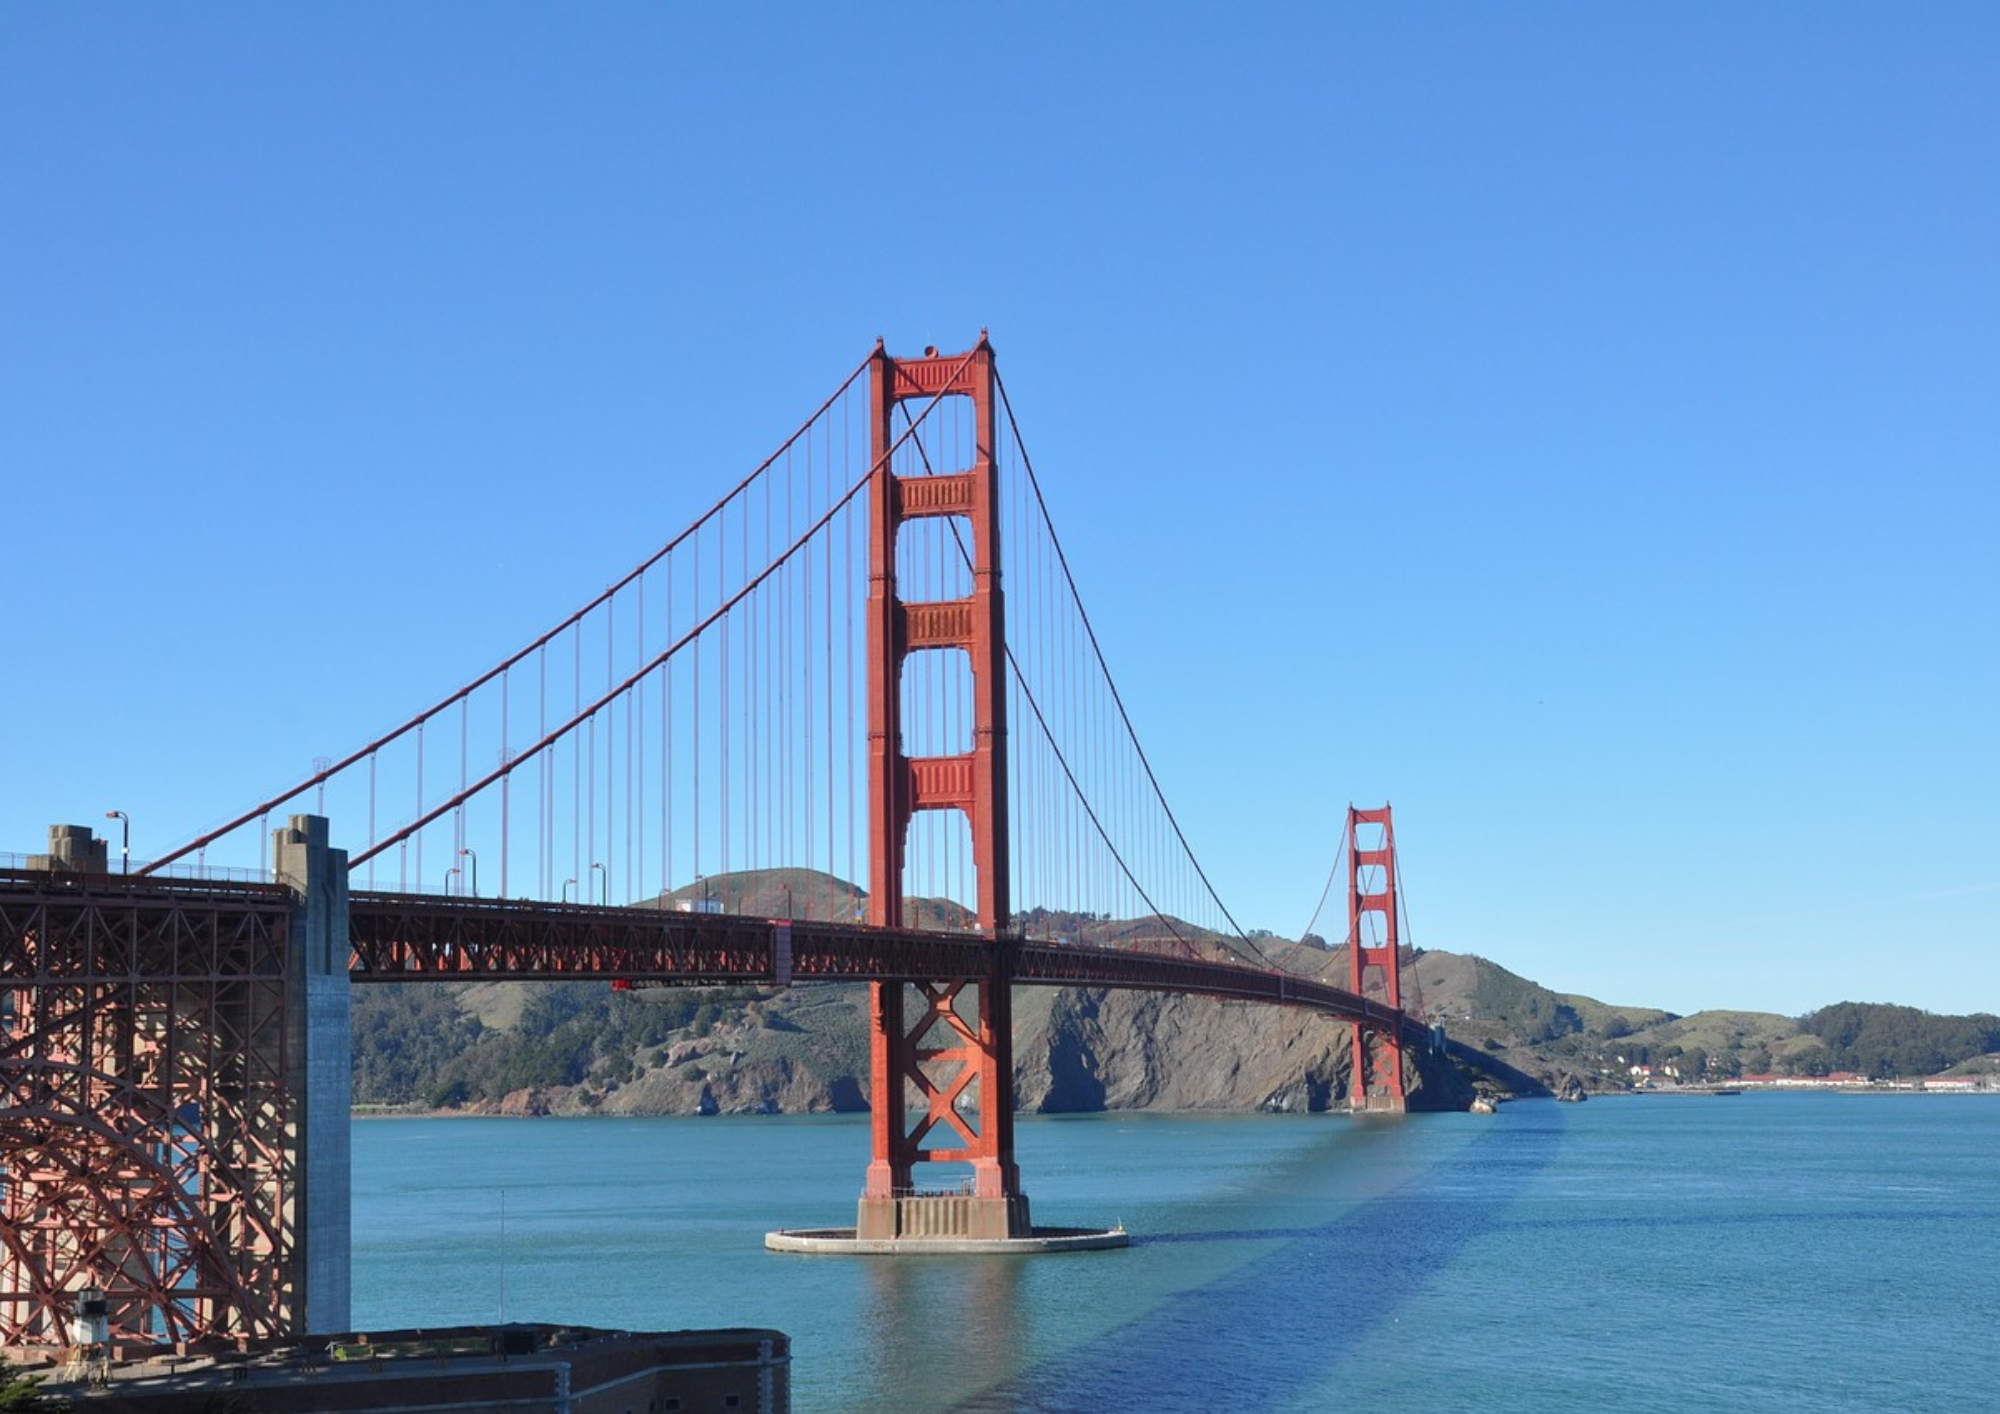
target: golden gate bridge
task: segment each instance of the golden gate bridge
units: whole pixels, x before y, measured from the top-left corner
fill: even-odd
[[[1424,1027],[1402,1008],[1396,853],[1390,809],[1348,811],[1343,842],[1349,911],[1344,977],[1280,968],[1223,906],[1161,791],[1084,609],[984,333],[968,353],[893,358],[879,344],[786,440],[689,527],[543,635],[406,721],[153,860],[111,870],[106,841],[58,828],[48,854],[0,877],[0,1345],[69,1345],[84,1291],[113,1340],[190,1342],[276,1338],[347,1329],[348,988],[423,981],[607,979],[616,987],[865,981],[871,1001],[871,1144],[854,1233],[890,1245],[937,1235],[1006,1242],[1035,1232],[1014,1149],[1011,990],[1016,984],[1155,989],[1310,1008],[1351,1024],[1351,1108],[1399,1110]],[[785,918],[732,917],[700,906],[702,879],[780,867],[846,881]],[[1051,935],[1051,919],[1119,919],[1114,947]],[[970,1175],[962,1195],[919,1184],[934,1164]]]

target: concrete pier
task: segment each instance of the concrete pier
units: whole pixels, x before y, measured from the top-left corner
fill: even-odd
[[[1034,1255],[1118,1249],[1130,1246],[1130,1235],[1122,1227],[1109,1229],[1039,1228],[1025,1236],[992,1238],[964,1236],[915,1236],[899,1238],[861,1237],[852,1228],[788,1229],[766,1233],[765,1246],[770,1251],[810,1255],[878,1255],[901,1256]]]
[[[1033,1231],[1027,1195],[1016,1193],[988,1198],[969,1193],[929,1193],[876,1200],[865,1195],[859,1200],[856,1233],[865,1240],[922,1239],[970,1239],[989,1241],[1030,1236]]]
[[[297,1166],[291,1203],[295,1240],[291,1286],[304,1310],[294,1329],[303,1334],[339,1333],[351,1328],[351,1138],[352,1068],[349,901],[347,851],[331,848],[326,818],[293,814],[289,826],[274,832],[274,866],[278,879],[293,888],[295,903],[291,924],[286,1071]]]

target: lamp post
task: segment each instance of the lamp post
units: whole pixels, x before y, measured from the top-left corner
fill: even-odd
[[[573,877],[565,880],[563,884],[561,902],[565,904],[570,902],[568,890],[579,882]]]
[[[444,892],[449,897],[452,893],[452,876],[457,875],[462,875],[463,871],[459,866],[454,865],[446,871],[444,883]]]
[[[122,810],[106,811],[105,819],[117,819],[121,824],[121,873],[129,873],[129,816]]]
[[[459,849],[459,855],[470,860],[470,881],[471,893],[474,898],[479,896],[477,873],[477,856],[475,851],[469,847]]]
[[[591,871],[600,871],[602,875],[599,888],[601,902],[608,905],[608,871],[602,863],[592,862],[589,867]]]

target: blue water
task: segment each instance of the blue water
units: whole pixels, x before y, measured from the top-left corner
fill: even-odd
[[[1128,1226],[1135,1244],[1122,1252],[1016,1259],[846,1259],[772,1255],[760,1246],[768,1227],[850,1224],[868,1145],[865,1120],[812,1118],[358,1121],[355,1128],[355,1322],[364,1327],[474,1323],[506,1317],[642,1329],[764,1324],[792,1335],[794,1407],[802,1411],[1320,1410],[1337,1407],[1462,1411],[1922,1411],[2000,1408],[2000,1099],[1819,1094],[1513,1103],[1496,1116],[1087,1117],[1019,1122],[1023,1174],[1040,1222]]]

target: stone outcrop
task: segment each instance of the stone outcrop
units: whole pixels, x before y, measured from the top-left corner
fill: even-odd
[[[1046,1017],[1016,1029],[1017,1100],[1023,1112],[1060,1113],[1113,1109],[1318,1111],[1346,1104],[1350,1059],[1350,1033],[1347,1023],[1307,1011],[1181,995],[1142,992],[1065,989],[1055,993]],[[1407,1084],[1411,1109],[1463,1109],[1472,1093],[1455,1069],[1426,1055],[1417,1057]]]

